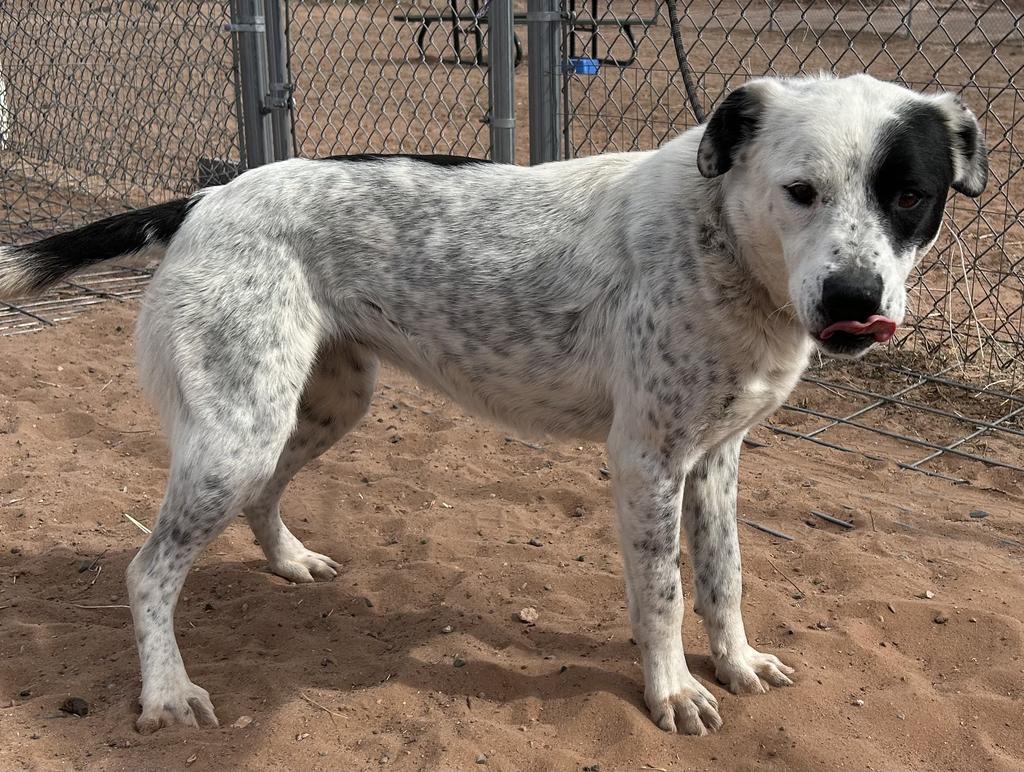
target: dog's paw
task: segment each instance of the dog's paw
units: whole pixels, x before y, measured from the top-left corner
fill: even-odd
[[[295,583],[310,583],[317,580],[326,581],[333,579],[336,575],[341,566],[330,557],[310,551],[301,545],[289,550],[270,563],[269,570],[273,573]]]
[[[687,673],[678,687],[667,694],[660,695],[649,692],[644,695],[653,721],[662,729],[666,731],[690,735],[704,735],[718,730],[723,723],[718,711],[718,703],[714,696],[691,675]]]
[[[796,672],[793,668],[786,665],[773,655],[760,652],[748,646],[737,654],[716,661],[716,678],[734,694],[759,694],[767,692],[772,687],[792,686],[793,682],[788,676]]]
[[[143,734],[150,734],[162,728],[176,724],[194,727],[216,728],[219,724],[209,694],[206,690],[186,680],[180,687],[169,692],[165,690],[151,698],[142,697],[142,712],[136,722],[136,729]]]

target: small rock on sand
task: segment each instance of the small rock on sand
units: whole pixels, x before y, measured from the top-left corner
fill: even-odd
[[[519,611],[517,617],[523,623],[532,625],[536,623],[539,617],[539,613],[535,607],[525,607]]]

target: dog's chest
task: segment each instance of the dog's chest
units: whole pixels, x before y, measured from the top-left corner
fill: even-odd
[[[712,441],[717,441],[752,427],[777,409],[792,390],[798,379],[802,368],[780,368],[759,372],[750,373],[740,378],[736,388],[725,397],[717,418],[709,427]]]

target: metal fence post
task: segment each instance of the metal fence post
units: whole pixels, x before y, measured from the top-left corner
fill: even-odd
[[[239,79],[241,95],[246,168],[252,168],[274,161],[273,128],[270,114],[265,108],[264,101],[269,91],[269,85],[265,18],[263,14],[263,0],[232,0],[230,31],[236,37],[239,62]]]
[[[530,162],[536,164],[557,160],[560,156],[559,99],[561,84],[561,17],[558,0],[528,0],[527,12],[528,34]]]
[[[490,121],[491,159],[499,163],[515,163],[515,107],[514,84],[513,11],[511,0],[492,0],[489,9],[489,39]]]
[[[273,129],[273,140],[274,160],[280,161],[292,157],[293,144],[292,127],[292,86],[288,58],[288,47],[283,20],[282,0],[265,0],[266,37],[269,81],[266,105],[270,112]]]

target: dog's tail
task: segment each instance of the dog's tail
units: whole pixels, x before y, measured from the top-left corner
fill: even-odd
[[[131,256],[146,250],[165,247],[186,218],[191,207],[199,199],[195,196],[118,214],[65,233],[58,234],[26,245],[0,247],[0,299],[38,293],[64,278],[87,267],[112,259]]]

